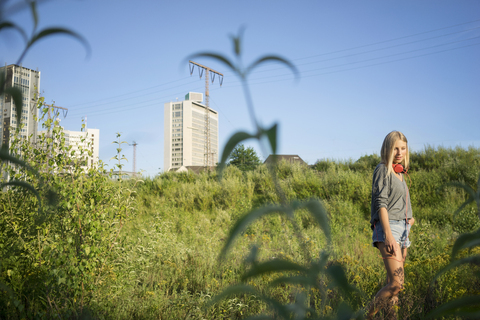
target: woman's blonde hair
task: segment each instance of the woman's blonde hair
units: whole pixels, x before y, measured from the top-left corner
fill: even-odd
[[[381,160],[386,166],[389,174],[394,171],[392,167],[394,155],[394,148],[397,141],[401,140],[407,144],[407,150],[406,155],[401,164],[407,170],[409,166],[409,152],[408,143],[407,139],[404,134],[399,131],[391,131],[385,138],[382,145],[381,152]]]

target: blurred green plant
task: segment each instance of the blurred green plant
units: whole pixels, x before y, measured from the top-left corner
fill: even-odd
[[[6,1],[0,1],[0,32],[9,29],[13,29],[19,32],[25,42],[25,46],[18,59],[15,65],[19,65],[31,47],[40,40],[50,36],[62,34],[70,36],[81,42],[86,49],[88,54],[90,49],[86,40],[78,34],[68,29],[58,27],[54,27],[38,30],[38,24],[39,20],[37,12],[37,1],[32,1],[18,2],[7,8]],[[16,107],[16,113],[17,119],[21,119],[23,106],[22,91],[17,86],[10,86],[13,74],[6,74],[6,67],[0,71],[0,95],[10,95]],[[27,33],[20,25],[5,19],[9,15],[25,9],[29,10],[33,21],[33,28],[30,37]],[[8,162],[24,168],[38,175],[35,169],[28,165],[25,161],[21,160],[20,156],[13,153],[5,146],[9,145],[5,143],[0,147],[0,160],[3,162]],[[14,179],[1,184],[0,187],[13,186],[18,186],[29,190],[36,195],[39,201],[39,211],[41,208],[41,202],[38,193],[28,184],[21,180]],[[17,134],[21,128],[20,124],[16,129]]]
[[[131,218],[131,214],[134,210],[134,190],[123,184],[113,182],[101,161],[87,168],[87,159],[93,156],[91,139],[85,132],[77,146],[66,142],[65,135],[57,120],[48,119],[42,123],[44,130],[39,136],[34,146],[17,134],[12,137],[11,149],[27,157],[26,165],[37,168],[35,172],[13,164],[4,165],[5,172],[15,180],[21,181],[35,191],[35,196],[31,196],[25,188],[6,183],[10,187],[0,194],[0,204],[5,213],[0,216],[0,258],[0,312],[7,318],[33,318],[76,317],[83,312],[91,299],[93,290],[101,284],[111,265],[111,253],[124,222]],[[38,101],[41,122],[53,108],[44,105],[42,97]],[[41,200],[43,205],[41,211],[36,210]]]
[[[338,265],[328,265],[330,253],[331,234],[327,211],[319,200],[311,199],[303,201],[293,200],[288,200],[277,179],[277,160],[269,168],[280,204],[271,204],[253,209],[238,220],[230,231],[228,238],[220,255],[221,259],[225,259],[227,252],[238,237],[246,231],[249,225],[269,215],[280,214],[292,227],[297,241],[300,245],[303,261],[295,262],[282,258],[269,259],[262,261],[258,260],[260,247],[256,245],[252,246],[249,256],[245,258],[245,263],[248,268],[242,279],[243,284],[232,286],[228,288],[214,299],[215,303],[231,295],[250,294],[265,302],[270,308],[270,313],[250,318],[253,319],[293,319],[332,318],[324,312],[328,298],[327,289],[337,289],[349,301],[353,301],[352,296],[359,292],[348,283],[344,270]],[[222,63],[232,70],[241,80],[247,107],[254,128],[254,132],[239,131],[232,135],[225,145],[219,165],[219,179],[232,152],[239,144],[248,139],[258,139],[264,154],[272,153],[275,158],[277,147],[277,123],[269,127],[263,127],[257,119],[247,79],[251,71],[263,64],[269,62],[275,62],[285,65],[298,77],[298,72],[295,66],[287,60],[281,57],[273,55],[263,56],[244,68],[241,57],[242,53],[242,41],[243,29],[241,29],[238,36],[231,36],[235,58],[235,62],[220,54],[212,53],[198,53],[189,58],[210,58]],[[327,245],[317,258],[313,258],[304,237],[295,217],[297,211],[305,211],[309,212],[326,237]],[[279,300],[262,293],[250,285],[248,281],[254,278],[274,273],[278,277],[268,284],[273,287],[288,284],[297,288],[292,304],[282,304]],[[336,318],[341,319],[360,319],[363,315],[363,311],[342,302],[337,311]],[[319,306],[315,306],[314,297],[316,291],[320,293]],[[331,279],[329,287],[325,285],[327,277]]]
[[[44,117],[55,109],[44,104],[44,99],[37,96],[37,107],[41,115],[37,119],[37,113],[33,115],[36,121],[43,121],[42,126],[48,131],[38,137],[36,145],[31,145],[28,140],[32,140],[33,136],[26,138],[20,135],[23,124],[19,123],[13,134],[0,150],[1,170],[0,187],[4,189],[0,196],[0,204],[2,211],[0,218],[0,318],[11,319],[71,318],[88,312],[84,307],[92,297],[92,290],[100,284],[110,262],[109,255],[119,231],[118,223],[132,212],[132,191],[125,188],[119,188],[111,182],[101,162],[97,166],[85,167],[87,157],[92,157],[91,143],[85,134],[76,150],[65,142],[65,135],[57,120]],[[16,64],[20,64],[31,47],[38,41],[50,36],[64,34],[74,38],[82,43],[89,53],[88,43],[76,33],[67,29],[55,27],[38,30],[37,1],[16,2],[7,8],[7,1],[0,1],[0,31],[10,28],[19,32],[26,44]],[[0,95],[11,95],[16,107],[17,119],[21,118],[23,103],[21,89],[11,85],[11,75],[5,75],[5,67],[0,76]],[[33,31],[29,37],[20,25],[4,19],[13,13],[25,9],[29,10],[33,21]]]
[[[477,231],[470,233],[463,233],[458,237],[453,246],[451,254],[451,262],[439,271],[432,280],[432,285],[442,275],[451,270],[459,267],[463,265],[473,265],[480,266],[480,254],[475,254],[462,258],[457,258],[462,250],[468,250],[469,252],[476,247],[480,247],[480,227]],[[472,319],[476,318],[480,318],[480,295],[465,296],[446,303],[442,305],[427,315],[427,319],[434,319],[440,317],[447,316],[464,317]],[[463,189],[467,193],[468,197],[466,201],[459,207],[455,213],[456,216],[469,205],[473,203],[476,204],[478,217],[480,220],[480,174],[477,183],[477,190],[464,183],[458,182],[451,182],[446,185]],[[480,271],[476,271],[477,281],[480,281]]]

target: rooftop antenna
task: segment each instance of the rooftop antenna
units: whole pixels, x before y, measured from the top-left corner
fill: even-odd
[[[213,155],[211,151],[210,130],[210,124],[209,91],[209,75],[212,74],[212,83],[214,83],[215,75],[219,76],[220,87],[223,83],[223,74],[203,65],[197,63],[190,60],[189,61],[190,74],[192,76],[195,65],[198,67],[200,79],[201,79],[204,71],[205,71],[205,113],[204,130],[205,134],[204,161],[204,166],[207,168],[214,166]]]

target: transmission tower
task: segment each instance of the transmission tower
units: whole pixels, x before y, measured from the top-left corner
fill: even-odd
[[[68,113],[68,108],[60,107],[61,106],[56,106],[53,104],[49,105],[47,104],[43,104],[48,107],[48,118],[50,121],[51,117],[51,108],[62,110],[63,116],[65,119]]]
[[[214,153],[211,152],[210,129],[210,119],[209,96],[209,75],[212,74],[212,83],[214,82],[215,74],[219,76],[220,87],[223,82],[223,74],[203,65],[197,63],[190,60],[189,62],[190,72],[191,76],[193,73],[194,67],[197,66],[199,70],[199,75],[201,79],[204,71],[205,71],[205,112],[204,131],[205,135],[204,156],[204,167],[209,168],[215,164],[214,159]]]

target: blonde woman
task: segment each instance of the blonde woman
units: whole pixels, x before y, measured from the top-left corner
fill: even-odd
[[[410,242],[408,237],[413,221],[409,192],[404,175],[409,166],[409,156],[408,141],[404,134],[398,131],[392,131],[385,137],[381,150],[381,163],[375,168],[372,181],[371,226],[373,232],[372,245],[380,251],[387,274],[387,283],[376,295],[368,311],[367,319],[371,319],[383,307],[385,314],[385,318],[397,318],[391,307],[398,302],[398,294],[402,290],[404,281],[404,262]]]

